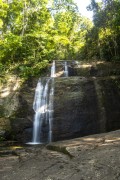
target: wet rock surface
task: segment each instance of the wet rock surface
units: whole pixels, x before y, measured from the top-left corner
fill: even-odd
[[[94,81],[92,80],[88,80],[87,78],[73,77],[69,77],[69,79],[67,78],[61,78],[55,79],[55,86],[54,105],[54,109],[53,130],[53,138],[54,140],[58,140],[62,139],[82,136],[90,134],[94,134],[98,132],[99,132],[99,124],[98,120],[97,99],[95,90]]]
[[[120,82],[120,77],[115,77],[109,76],[111,77],[93,78],[82,78],[78,77],[60,78],[56,78],[55,81],[54,107],[54,112],[53,125],[52,123],[53,129],[53,139],[54,141],[58,140],[74,138],[92,134],[101,133],[119,129],[120,127],[120,110],[119,112],[120,106],[120,90],[119,86]]]
[[[64,77],[64,73],[65,67],[64,69],[65,62],[67,63],[68,69],[68,74],[69,78],[71,76],[90,77],[101,77],[112,76],[116,76],[120,75],[120,63],[118,62],[107,62],[97,61],[91,62],[77,61],[65,61],[61,60],[63,61],[56,61],[56,76],[59,77]],[[50,78],[50,73],[49,71],[48,75]]]
[[[120,178],[120,132],[119,130],[105,134],[93,135],[75,139],[71,140],[57,142],[46,145],[30,146],[17,145],[13,144],[10,145],[6,144],[6,146],[2,145],[5,148],[2,150],[0,150],[0,174],[1,180],[29,180],[27,179],[34,180],[77,180],[102,180],[100,179],[109,180],[119,180]]]

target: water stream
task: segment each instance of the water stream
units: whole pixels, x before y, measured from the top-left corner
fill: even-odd
[[[35,95],[33,104],[33,108],[35,112],[33,126],[33,133],[32,142],[28,143],[31,144],[39,144],[49,142],[53,141],[52,140],[52,129],[53,111],[53,106],[54,90],[54,86],[55,68],[55,62],[54,60],[51,69],[51,77],[47,78],[45,78],[39,79],[35,92]]]
[[[56,75],[55,72],[56,74],[55,69],[55,61],[53,61],[51,69],[51,77],[56,77]]]
[[[53,104],[54,96],[54,77],[56,77],[56,68],[55,61],[53,61],[51,68],[51,74],[49,78],[43,78],[39,79],[35,92],[35,95],[33,105],[33,109],[35,113],[34,117],[33,128],[33,133],[32,142],[27,143],[30,144],[38,144],[50,142],[52,141],[52,130],[53,114],[54,108]],[[64,76],[67,77],[68,77],[68,66],[66,60],[64,63]]]
[[[64,76],[67,77],[68,77],[68,68],[67,61],[65,61],[64,64]]]

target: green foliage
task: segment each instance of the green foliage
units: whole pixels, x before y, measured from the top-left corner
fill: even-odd
[[[0,136],[0,142],[5,141],[5,137]]]
[[[83,37],[86,33],[85,27],[86,27],[84,21],[78,12],[77,7],[72,0],[63,1],[58,1],[54,0],[49,9],[47,0],[30,0],[32,1],[24,0],[14,0],[12,1],[0,1],[0,8],[1,6],[0,16],[0,68],[3,74],[6,70],[6,72],[15,72],[20,76],[25,78],[29,76],[35,76],[41,74],[42,70],[44,70],[53,59],[71,59],[75,58],[81,47],[85,41]]]
[[[11,72],[15,72],[19,75],[25,78],[29,76],[34,76],[40,74],[41,74],[42,70],[46,68],[48,64],[48,60],[44,60],[48,57],[48,51],[46,47],[47,47],[50,26],[52,19],[50,13],[47,9],[47,2],[46,0],[38,1],[40,0],[35,1],[33,0],[29,2],[30,1],[18,0],[20,1],[14,0],[10,2],[4,1],[0,1],[0,5],[1,9],[0,14],[0,32],[1,30],[0,37],[0,69],[2,74],[4,74],[6,70]]]
[[[42,71],[46,69],[48,65],[48,61],[46,60],[45,60],[41,62],[36,63],[38,62],[35,63],[35,64],[31,62],[31,64],[27,64],[19,65],[18,68],[19,75],[23,78],[28,78],[28,77],[41,75],[42,72],[44,72]]]
[[[101,59],[112,61],[120,61],[120,17],[120,1],[118,0],[111,0],[113,1],[107,0],[103,1],[99,3],[98,4],[95,0],[91,0],[91,4],[88,8],[88,9],[93,11],[94,15],[93,17],[94,25],[93,29],[88,33],[86,37],[86,42],[83,51],[83,55],[85,55],[86,54],[88,58],[93,58],[95,57]]]
[[[120,4],[119,0],[114,0],[110,1],[108,0],[98,3],[94,0],[91,0],[91,3],[88,9],[93,11],[94,15],[93,22],[94,20],[94,26],[91,21],[83,17],[79,14],[78,9],[76,5],[73,0],[53,0],[51,5],[48,0],[20,0],[4,1],[0,0],[0,65],[1,77],[6,73],[11,72],[15,72],[20,76],[26,78],[30,76],[38,76],[46,69],[48,65],[53,59],[58,60],[67,59],[65,60],[80,59],[89,59],[96,58],[108,60],[119,61],[120,59]]]

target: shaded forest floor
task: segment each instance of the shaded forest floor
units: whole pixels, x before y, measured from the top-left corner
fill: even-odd
[[[86,136],[88,137],[79,138],[71,140],[57,142],[46,145],[31,146],[10,144],[1,144],[1,148],[0,153],[1,154],[0,161],[0,174],[1,180],[50,180],[69,180],[67,179],[76,180],[89,180],[87,179],[96,180],[120,180],[120,130],[111,132],[97,135]]]

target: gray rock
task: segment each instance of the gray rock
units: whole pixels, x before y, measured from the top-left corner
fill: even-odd
[[[55,85],[54,108],[54,117],[52,125],[53,125],[53,140],[55,141],[57,140],[68,139],[87,135],[106,132],[114,130],[120,129],[120,110],[119,112],[120,106],[120,96],[118,84],[116,84],[116,81],[119,82],[120,78],[116,77],[90,78],[71,77],[67,78],[55,78]]]
[[[49,144],[47,147],[39,145],[37,146],[25,146],[19,147],[15,146],[13,151],[4,157],[2,157],[2,161],[0,161],[1,172],[1,180],[14,180],[12,179],[19,180],[23,179],[40,180],[81,180],[99,180],[103,179],[108,180],[108,179],[113,180],[120,180],[120,130],[112,132],[97,135],[93,135],[75,139],[71,140],[62,141]]]

